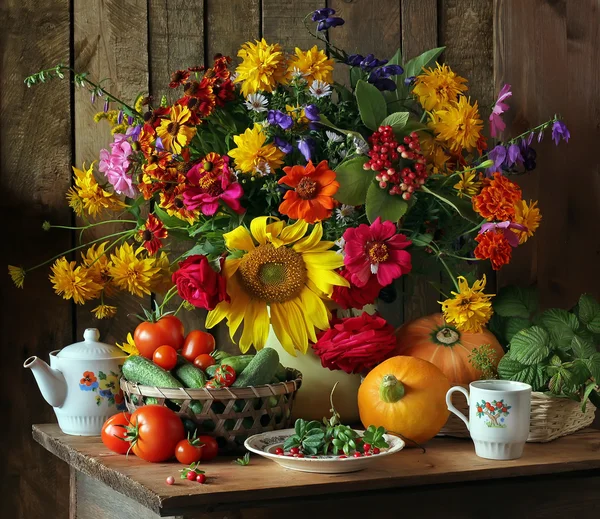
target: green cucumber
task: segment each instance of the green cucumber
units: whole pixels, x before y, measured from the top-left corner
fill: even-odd
[[[276,350],[266,347],[257,353],[247,366],[242,374],[238,376],[232,387],[242,387],[263,385],[268,383],[274,377],[279,365],[279,356]]]
[[[207,376],[210,378],[214,378],[216,370],[219,368],[219,365],[215,364],[215,365],[208,366],[205,371],[206,376]]]
[[[238,356],[233,356],[225,358],[221,361],[221,365],[228,365],[234,369],[237,376],[243,373],[254,357],[254,355],[240,355]]]
[[[122,369],[122,373],[126,380],[144,385],[166,388],[179,388],[183,385],[168,372],[155,364],[150,360],[139,355],[129,356],[124,362]]]
[[[206,377],[203,371],[197,367],[191,364],[184,364],[173,369],[174,376],[182,382],[185,387],[190,388],[203,388],[206,383]]]
[[[279,364],[277,370],[275,374],[275,378],[280,382],[285,382],[287,378],[287,371],[285,367],[280,363]]]
[[[215,351],[210,355],[214,358],[217,364],[221,363],[225,358],[228,358],[232,356],[232,355],[224,351],[218,350]]]

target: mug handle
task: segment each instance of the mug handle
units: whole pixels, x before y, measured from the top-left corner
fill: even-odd
[[[454,386],[447,391],[446,398],[446,402],[448,410],[454,414],[464,422],[468,430],[470,430],[469,421],[465,415],[457,409],[452,403],[451,399],[454,392],[458,391],[464,394],[467,401],[467,405],[470,405],[470,400],[468,391],[464,387],[460,386]]]

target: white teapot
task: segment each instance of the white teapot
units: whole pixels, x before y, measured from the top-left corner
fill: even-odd
[[[120,411],[125,409],[125,404],[119,383],[123,362],[127,356],[117,347],[99,342],[99,331],[94,328],[85,329],[83,341],[50,353],[50,365],[33,355],[24,362],[24,367],[31,369],[44,398],[54,409],[59,426],[64,433],[70,435],[91,436],[100,435],[102,427],[106,419]]]

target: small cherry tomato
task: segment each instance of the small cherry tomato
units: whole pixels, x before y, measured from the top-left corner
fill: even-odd
[[[192,471],[188,471],[186,478],[190,481],[194,481],[196,478],[196,472]]]
[[[175,480],[173,476],[170,476],[166,478],[166,484],[169,485],[173,485],[175,482]]]
[[[127,438],[127,431],[126,427],[130,425],[131,414],[123,412],[114,415],[106,420],[101,431],[101,438],[104,445],[112,451],[121,454],[126,454],[130,448],[130,444]]]
[[[176,317],[172,315],[162,316],[157,322],[143,322],[138,325],[134,332],[134,341],[141,355],[147,358],[152,359],[153,354],[157,348],[163,345],[168,345],[176,349],[180,349],[184,342],[184,328],[182,322]]]
[[[179,441],[175,449],[175,455],[177,460],[184,465],[190,465],[193,463],[197,462],[201,459],[202,445],[200,441],[196,438],[190,438]]]
[[[198,439],[203,445],[201,451],[201,461],[209,461],[213,459],[217,456],[218,452],[218,445],[216,440],[213,436],[201,435]]]
[[[208,367],[217,364],[215,360],[211,355],[207,354],[201,354],[196,357],[193,360],[194,365],[204,371]]]
[[[236,378],[236,374],[235,369],[228,365],[222,365],[218,367],[215,373],[214,379],[219,383],[221,387],[229,387],[235,382]]]
[[[185,339],[181,353],[188,361],[193,362],[196,357],[202,354],[209,354],[215,350],[215,339],[211,334],[200,330],[194,330],[189,332]]]
[[[206,478],[205,474],[198,474],[196,477],[196,481],[201,484],[203,484],[206,482]]]
[[[168,371],[172,369],[176,366],[177,362],[177,351],[172,347],[167,345],[163,345],[156,349],[154,353],[152,358],[154,363],[164,369]]]

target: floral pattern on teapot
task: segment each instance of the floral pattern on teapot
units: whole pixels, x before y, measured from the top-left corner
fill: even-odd
[[[93,371],[85,371],[82,375],[79,385],[81,391],[92,391],[97,393],[96,399],[96,403],[99,407],[105,399],[110,407],[115,405],[117,410],[125,410],[126,407],[122,391],[120,390],[119,383],[120,374],[110,371],[109,375],[99,370],[97,376]]]

